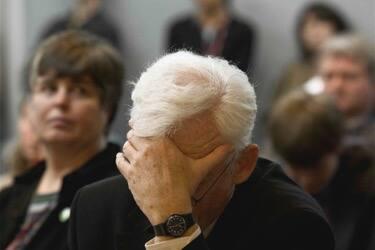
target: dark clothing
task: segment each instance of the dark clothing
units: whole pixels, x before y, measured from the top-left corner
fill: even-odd
[[[315,197],[324,209],[333,228],[334,233],[336,237],[336,250],[371,250],[370,245],[372,234],[375,234],[375,207],[374,184],[374,170],[373,153],[367,150],[367,148],[358,145],[354,145],[342,149],[339,161],[339,168],[328,186],[317,195]]]
[[[58,200],[56,205],[29,243],[25,249],[51,250],[52,249],[67,249],[67,240],[68,222],[63,213],[69,213],[71,204],[74,196],[78,189],[86,185],[105,178],[118,174],[115,162],[115,155],[121,149],[116,145],[108,143],[107,148],[97,154],[90,160],[81,167],[64,177],[61,189],[58,195]],[[45,169],[45,163],[41,163],[26,173],[16,178],[14,184],[0,192],[0,249],[4,249],[14,238],[19,231],[25,219],[27,211],[40,179]]]
[[[206,240],[201,236],[188,245],[185,249],[197,249],[266,250],[284,249],[289,250],[334,250],[334,240],[333,235],[321,209],[314,199],[305,193],[281,171],[280,166],[265,159],[259,159],[256,168],[249,179],[245,183],[238,185],[231,200],[218,220]],[[118,249],[144,249],[144,244],[149,240],[154,237],[152,228],[148,220],[137,206],[127,186],[126,181],[121,175],[89,186],[82,189],[78,192],[73,203],[72,213],[69,234],[69,246],[71,250]]]
[[[351,119],[346,122],[344,128],[344,141],[343,143],[345,147],[356,146],[362,146],[369,149],[373,157],[375,157],[375,110],[366,114],[360,117]]]
[[[64,16],[52,22],[52,24],[48,26],[41,36],[42,39],[45,39],[50,36],[59,32],[64,31],[70,29],[81,29],[105,39],[109,42],[115,47],[121,51],[121,44],[120,37],[119,33],[117,29],[106,16],[103,12],[98,12],[86,22],[79,27],[75,27],[71,25],[70,20],[70,15]]]
[[[321,194],[315,198],[317,199],[325,210],[333,229],[336,240],[336,250],[374,250],[370,246],[372,238],[375,233],[375,198],[363,193],[355,195],[352,193],[346,196],[345,199],[338,201],[336,197],[332,197],[332,194],[325,197]]]
[[[7,249],[21,249],[25,248],[33,237],[38,231],[43,224],[45,220],[53,210],[56,205],[58,197],[58,193],[43,194],[42,195],[36,194],[34,195],[29,205],[25,219],[19,231],[10,244],[8,244]]]
[[[242,71],[246,72],[249,66],[249,64],[253,56],[253,52],[255,39],[255,33],[251,27],[240,19],[232,17],[227,27],[222,50],[219,56],[237,65]],[[187,17],[174,22],[171,26],[168,33],[167,47],[168,51],[175,51],[181,49],[187,49],[199,54],[204,54],[204,49],[205,45],[202,36],[202,31],[198,22],[192,17]]]

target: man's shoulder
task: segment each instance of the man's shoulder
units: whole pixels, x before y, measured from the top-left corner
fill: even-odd
[[[73,209],[76,209],[78,214],[84,217],[91,218],[94,214],[99,221],[104,218],[114,218],[121,215],[121,211],[126,212],[135,206],[131,193],[128,188],[126,181],[123,176],[119,175],[118,176],[110,177],[88,185],[80,189],[75,196],[73,203]],[[105,214],[105,216],[101,215]]]
[[[285,174],[280,165],[271,161],[262,158],[258,160],[257,166],[253,174],[244,188],[243,193],[247,188],[249,193],[251,193],[253,197],[252,202],[256,202],[255,209],[267,219],[272,220],[280,216],[292,213],[298,213],[301,211],[318,215],[325,219],[324,213],[314,198],[305,192],[293,181]]]
[[[237,16],[232,16],[231,18],[230,27],[238,32],[244,32],[245,34],[254,35],[255,31],[255,29],[252,23],[245,19],[241,17]]]
[[[80,189],[77,193],[72,204],[70,219],[69,240],[70,249],[114,249],[114,245],[113,237],[117,237],[116,235],[126,223],[128,214],[135,206],[134,200],[130,200],[131,196],[124,178],[121,175],[108,178],[88,185]]]
[[[127,182],[126,181],[122,175],[119,175],[111,177],[99,181],[88,185],[84,187],[80,190],[80,195],[91,196],[91,195],[107,197],[112,199],[114,196],[123,194],[124,192],[128,190]]]
[[[179,17],[175,19],[171,22],[171,26],[170,26],[172,30],[176,30],[193,26],[196,26],[197,24],[197,23],[193,17],[189,14],[184,14],[186,15],[182,15],[182,17]]]
[[[329,249],[333,249],[334,243],[333,235],[330,227],[321,208],[313,198],[302,190],[299,186],[287,177],[280,166],[276,163],[260,158],[257,163],[257,166],[249,180],[237,187],[233,197],[224,215],[230,216],[230,221],[242,221],[242,236],[235,236],[245,240],[250,237],[257,249]],[[226,220],[227,226],[231,223]]]

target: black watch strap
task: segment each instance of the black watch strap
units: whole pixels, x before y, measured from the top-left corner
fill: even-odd
[[[168,219],[163,223],[153,226],[155,236],[168,236],[179,237],[183,235],[189,228],[195,224],[195,222],[191,213],[189,214],[174,214],[168,217]]]

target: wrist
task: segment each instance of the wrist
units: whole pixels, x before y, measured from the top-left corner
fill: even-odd
[[[162,223],[153,226],[155,236],[165,236],[180,237],[184,235],[194,224],[196,224],[194,219],[192,213],[187,213],[189,214],[173,214],[169,216],[167,220]]]
[[[148,218],[150,222],[153,226],[163,223],[173,214],[191,214],[192,212],[192,208],[191,204],[187,204],[189,205],[182,206],[179,208],[169,208],[162,211],[156,211]]]
[[[198,224],[195,224],[193,225],[189,228],[187,230],[181,237],[186,237],[190,236],[199,228]],[[154,240],[155,243],[169,240],[174,239],[175,239],[175,237],[169,236],[156,236],[155,235]]]

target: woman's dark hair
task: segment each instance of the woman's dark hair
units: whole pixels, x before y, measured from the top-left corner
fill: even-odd
[[[324,3],[313,3],[304,8],[298,19],[296,30],[297,41],[301,51],[303,58],[308,59],[312,56],[312,52],[308,50],[305,46],[302,39],[301,34],[306,21],[306,17],[312,15],[319,20],[333,24],[335,29],[335,33],[345,33],[351,30],[351,28],[347,21],[341,13],[334,8]]]
[[[43,42],[37,50],[32,61],[29,81],[31,86],[35,85],[36,78],[52,71],[58,77],[62,76],[69,77],[79,77],[84,75],[89,76],[98,87],[101,95],[101,101],[105,108],[109,111],[110,115],[107,126],[113,120],[122,94],[122,83],[124,76],[124,66],[121,58],[119,52],[104,40],[94,35],[81,31],[72,30],[59,33],[50,37]]]

